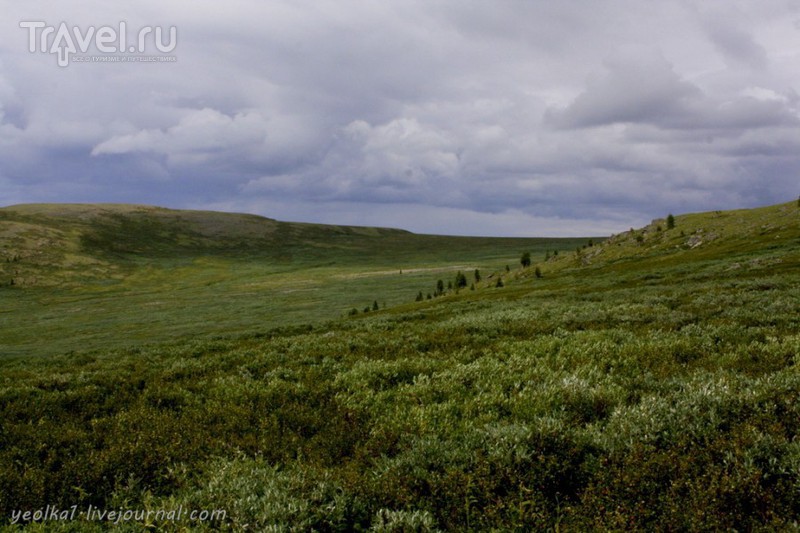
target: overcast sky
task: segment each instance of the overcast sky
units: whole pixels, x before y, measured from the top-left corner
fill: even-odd
[[[423,233],[524,236],[602,235],[618,232],[667,214],[765,205],[797,199],[800,189],[800,4],[797,0],[609,1],[335,0],[136,1],[131,7],[109,2],[0,0],[0,205],[35,202],[121,202],[256,213],[284,220],[399,227]],[[97,49],[94,39],[84,55],[79,49],[62,68],[55,53],[28,50],[30,29],[19,24],[39,21],[58,30],[63,21],[71,33],[125,22],[130,43],[144,26],[162,27],[165,47],[170,26],[177,28],[174,51],[161,52],[148,40],[143,54],[160,62],[98,62],[111,54]]]

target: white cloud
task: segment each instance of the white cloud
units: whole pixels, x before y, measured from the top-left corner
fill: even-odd
[[[206,155],[228,149],[263,143],[267,136],[265,121],[256,113],[240,113],[231,117],[209,108],[190,111],[175,125],[164,130],[158,129],[143,130],[132,134],[116,136],[97,145],[92,151],[92,155],[111,154],[120,154],[132,152],[154,152],[168,154],[202,153]]]

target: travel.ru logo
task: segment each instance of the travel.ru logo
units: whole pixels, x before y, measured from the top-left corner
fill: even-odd
[[[129,30],[126,22],[119,22],[116,27],[108,26],[95,27],[90,26],[84,30],[77,26],[70,26],[64,22],[57,26],[48,25],[45,21],[20,21],[19,27],[28,30],[28,44],[30,53],[45,53],[56,54],[59,67],[69,66],[71,54],[88,54],[91,50],[101,54],[122,54],[124,59],[126,54],[139,54],[135,58],[142,59],[141,55],[155,48],[161,55],[171,53],[177,46],[177,28],[171,25],[166,32],[160,27],[145,26],[134,32]],[[128,41],[129,35],[136,35],[132,43]],[[156,59],[160,56],[147,56]]]

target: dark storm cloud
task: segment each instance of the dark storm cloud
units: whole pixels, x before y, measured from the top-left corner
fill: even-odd
[[[752,35],[739,25],[743,23],[734,22],[725,19],[725,15],[731,12],[730,7],[728,10],[707,14],[705,18],[704,25],[710,39],[717,49],[723,56],[726,62],[735,66],[742,65],[754,69],[764,69],[768,63],[767,51],[756,42]]]
[[[796,197],[799,128],[800,38],[790,7],[782,1],[725,3],[603,1],[559,3],[506,0],[489,3],[450,1],[231,2],[224,4],[201,0],[189,6],[143,2],[129,8],[89,2],[24,4],[0,0],[2,11],[11,14],[0,35],[0,180],[3,203],[30,201],[125,201],[249,211],[285,219],[400,226],[420,231],[486,234],[580,234],[618,231],[650,220],[664,212],[739,207]],[[20,20],[41,20],[79,24],[177,25],[179,38],[176,63],[159,65],[80,65],[57,68],[54,55],[29,53]]]
[[[576,128],[609,125],[617,123],[649,124],[667,129],[705,130],[726,129],[743,130],[773,126],[798,125],[796,99],[780,98],[760,99],[750,95],[714,98],[704,93],[700,88],[680,77],[663,57],[658,56],[617,59],[606,61],[604,72],[590,80],[586,90],[564,109],[551,109],[546,113],[547,122],[557,127]]]

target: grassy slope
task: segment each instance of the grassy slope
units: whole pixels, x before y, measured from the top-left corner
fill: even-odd
[[[260,330],[301,322],[314,323],[337,318],[354,307],[362,309],[375,301],[392,307],[413,300],[419,290],[432,291],[438,278],[451,279],[457,270],[495,270],[516,262],[524,249],[543,254],[545,249],[570,249],[585,239],[508,239],[428,236],[393,229],[288,223],[251,215],[162,209],[147,206],[50,204],[14,206],[0,209],[0,326],[4,330],[0,350],[7,354],[44,355],[79,349],[137,345],[171,339]]]
[[[797,492],[800,488],[800,334],[800,208],[790,204],[750,211],[679,216],[673,230],[645,229],[539,264],[545,278],[535,278],[532,268],[502,276],[507,283],[421,303],[411,303],[318,327],[43,358],[0,359],[0,404],[5,427],[0,436],[0,516],[50,503],[152,509],[176,506],[227,509],[228,519],[213,526],[241,530],[291,526],[301,530],[437,530],[788,530],[800,520]]]

